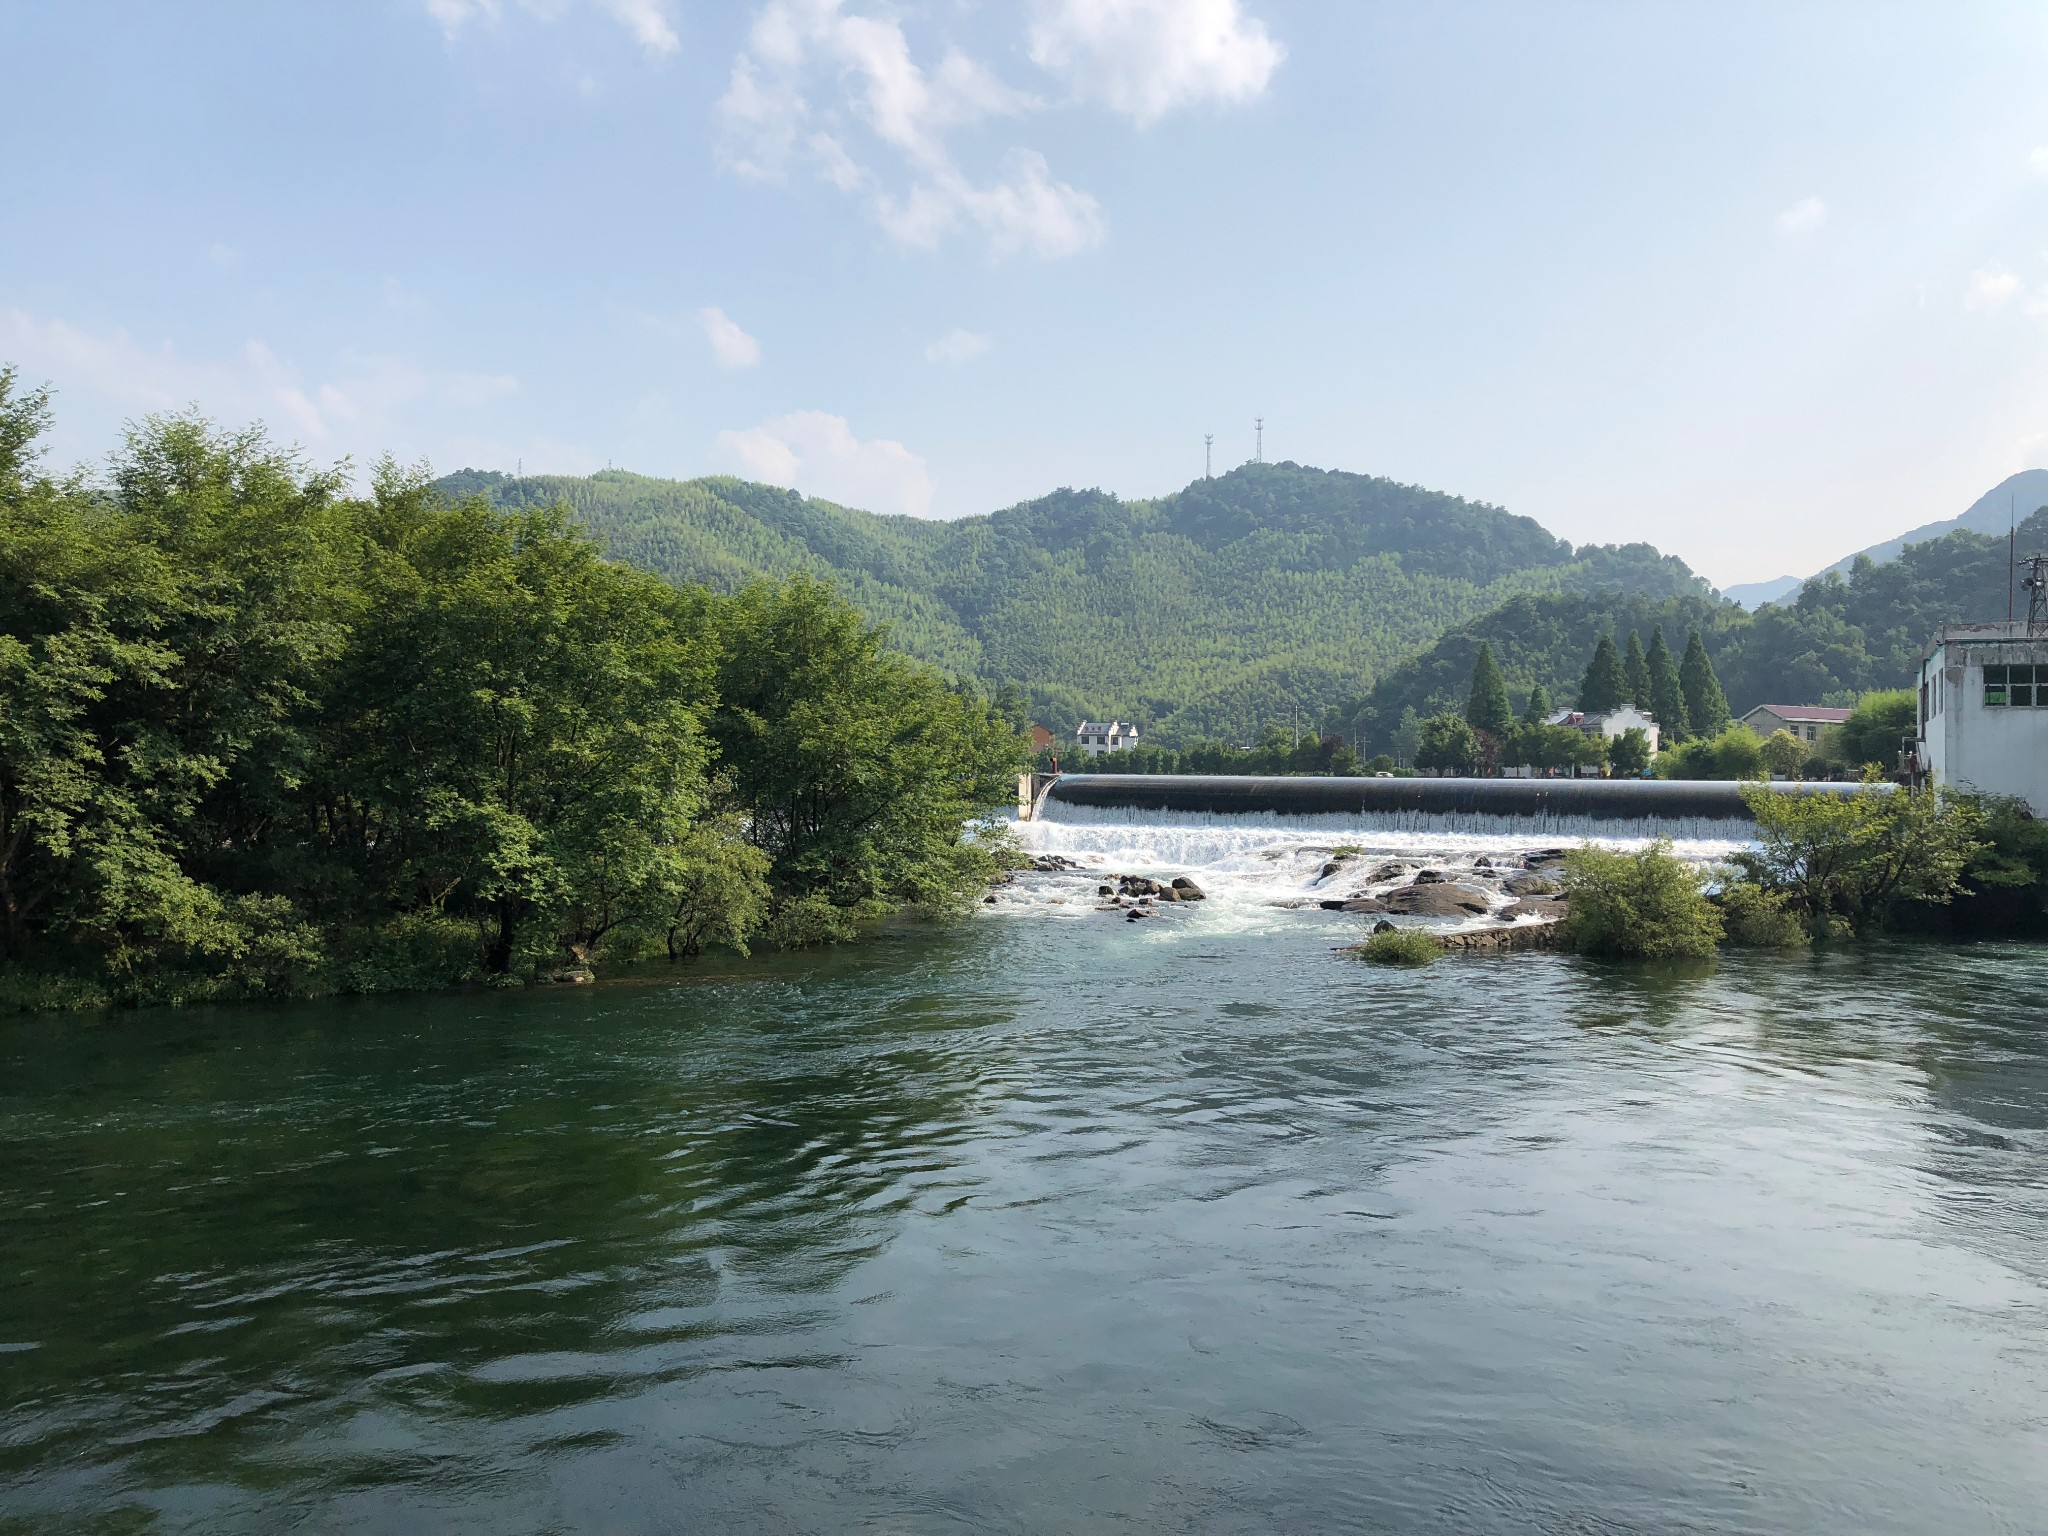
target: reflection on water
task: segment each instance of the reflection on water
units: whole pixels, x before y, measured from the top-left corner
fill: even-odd
[[[1525,954],[1388,975],[1337,955],[1334,914],[1275,923],[1225,901],[1146,926],[986,917],[958,935],[901,935],[837,954],[573,990],[8,1025],[0,1040],[0,1529],[638,1531],[691,1529],[2028,1531],[2047,1505],[2048,955],[2022,946],[1737,957],[1687,972]]]

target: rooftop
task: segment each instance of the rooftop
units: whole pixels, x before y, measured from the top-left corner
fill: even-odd
[[[1939,626],[1924,648],[1927,654],[1947,644],[1992,644],[2033,643],[2048,644],[2048,634],[2031,633],[2025,619],[1987,623],[1945,623]]]
[[[1842,723],[1849,718],[1851,712],[1848,708],[1805,705],[1763,704],[1756,707],[1788,720],[1816,723]]]

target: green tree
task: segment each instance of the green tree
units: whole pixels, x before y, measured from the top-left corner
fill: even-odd
[[[1870,692],[1860,697],[1847,719],[1829,732],[1828,747],[1855,770],[1875,764],[1882,773],[1894,772],[1904,739],[1916,733],[1918,722],[1917,694],[1911,689]]]
[[[1466,709],[1466,720],[1476,730],[1498,738],[1504,737],[1515,723],[1505,681],[1495,661],[1490,644],[1482,643],[1474,666]]]
[[[726,799],[745,819],[751,839],[769,856],[778,902],[811,902],[806,911],[874,912],[907,905],[950,908],[984,885],[1005,856],[999,840],[978,833],[973,824],[1011,802],[1025,747],[1021,736],[973,691],[946,687],[933,673],[885,646],[883,634],[823,583],[800,574],[780,584],[755,584],[721,604],[715,618],[724,639],[713,728],[729,784]]]
[[[1581,680],[1577,708],[1588,714],[1604,714],[1627,704],[1629,695],[1628,681],[1620,658],[1610,636],[1601,634]]]
[[[1638,631],[1631,629],[1624,659],[1624,668],[1628,689],[1628,702],[1638,709],[1647,712],[1652,708],[1651,681],[1647,662]]]
[[[1459,716],[1446,713],[1421,721],[1414,761],[1417,768],[1462,773],[1471,773],[1479,762],[1480,744],[1477,734],[1466,720]]]
[[[1647,731],[1640,727],[1630,727],[1609,742],[1608,759],[1609,765],[1615,773],[1627,776],[1639,776],[1650,768],[1652,757]]]
[[[1983,814],[1972,804],[1927,790],[1911,791],[1873,784],[1853,793],[1788,793],[1762,784],[1744,788],[1743,798],[1757,824],[1756,843],[1733,860],[1747,878],[1767,891],[1782,894],[1816,938],[1875,931],[1904,903],[1947,904],[1961,888],[1964,873],[1982,848]]]
[[[1659,777],[1673,779],[1706,779],[1731,780],[1755,778],[1764,773],[1763,744],[1750,730],[1738,724],[1731,724],[1714,737],[1684,741],[1678,747],[1662,749],[1656,756],[1655,769]]]
[[[1542,723],[1553,709],[1548,691],[1540,681],[1532,687],[1522,719],[1523,723],[1531,725]]]
[[[1679,668],[1679,681],[1684,701],[1684,716],[1690,735],[1704,737],[1714,735],[1725,727],[1729,719],[1728,705],[1704,646],[1700,631],[1694,629]]]
[[[1763,741],[1760,753],[1762,764],[1773,775],[1790,779],[1799,774],[1807,755],[1805,745],[1788,731],[1781,728]]]
[[[1654,627],[1646,659],[1650,688],[1650,712],[1659,725],[1663,745],[1668,747],[1683,742],[1691,732],[1678,671],[1663,635],[1662,627]]]
[[[1638,852],[1624,854],[1587,844],[1566,855],[1563,883],[1568,900],[1561,939],[1579,953],[1610,957],[1672,958],[1710,956],[1722,934],[1721,915],[1703,893],[1703,873],[1673,856],[1669,842],[1660,842]]]

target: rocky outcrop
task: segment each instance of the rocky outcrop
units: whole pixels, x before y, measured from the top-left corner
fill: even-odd
[[[1555,881],[1540,874],[1525,872],[1510,876],[1504,883],[1506,893],[1519,897],[1554,895],[1560,888]]]
[[[1483,915],[1492,909],[1486,894],[1472,887],[1445,882],[1396,888],[1380,897],[1378,910],[1400,915],[1439,917],[1459,917]]]
[[[1206,899],[1206,894],[1191,878],[1180,876],[1172,879],[1171,886],[1182,901],[1198,901]]]
[[[1560,896],[1527,898],[1506,909],[1501,915],[1510,919],[1533,917],[1549,920],[1555,920],[1563,916],[1567,907],[1566,899]]]
[[[1385,912],[1390,909],[1384,900],[1367,896],[1357,896],[1349,898],[1329,899],[1320,901],[1318,905],[1322,910],[1355,913]]]

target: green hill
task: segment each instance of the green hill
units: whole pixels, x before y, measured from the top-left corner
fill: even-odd
[[[1452,627],[1425,650],[1385,671],[1343,725],[1365,753],[1398,748],[1403,721],[1447,710],[1462,711],[1480,644],[1491,644],[1518,712],[1538,681],[1560,706],[1573,701],[1587,659],[1602,632],[1623,640],[1632,628],[1647,642],[1653,626],[1661,624],[1674,651],[1682,650],[1689,630],[1698,627],[1734,712],[1740,714],[1760,703],[1850,704],[1861,692],[1911,686],[1926,639],[1943,621],[2001,621],[2007,614],[2008,547],[2006,538],[1961,531],[1906,547],[1888,564],[1859,558],[1846,580],[1834,572],[1807,582],[1793,600],[1747,613],[1732,604],[1685,594],[1658,598],[1646,592],[1522,594]],[[2020,553],[2048,551],[2048,506],[2019,525]]]
[[[1457,626],[1521,593],[1595,593],[1711,604],[1710,590],[1679,561],[1644,545],[1571,547],[1525,516],[1388,480],[1285,464],[1244,466],[1159,499],[1126,501],[1100,491],[1064,490],[990,514],[945,523],[873,514],[726,477],[676,483],[612,470],[586,478],[460,472],[440,482],[451,495],[482,494],[503,506],[566,501],[617,557],[673,578],[731,588],[756,575],[808,570],[829,577],[905,649],[959,675],[1018,686],[1043,722],[1062,731],[1086,715],[1138,719],[1162,745],[1203,736],[1248,742],[1267,724],[1349,710],[1377,677]]]

